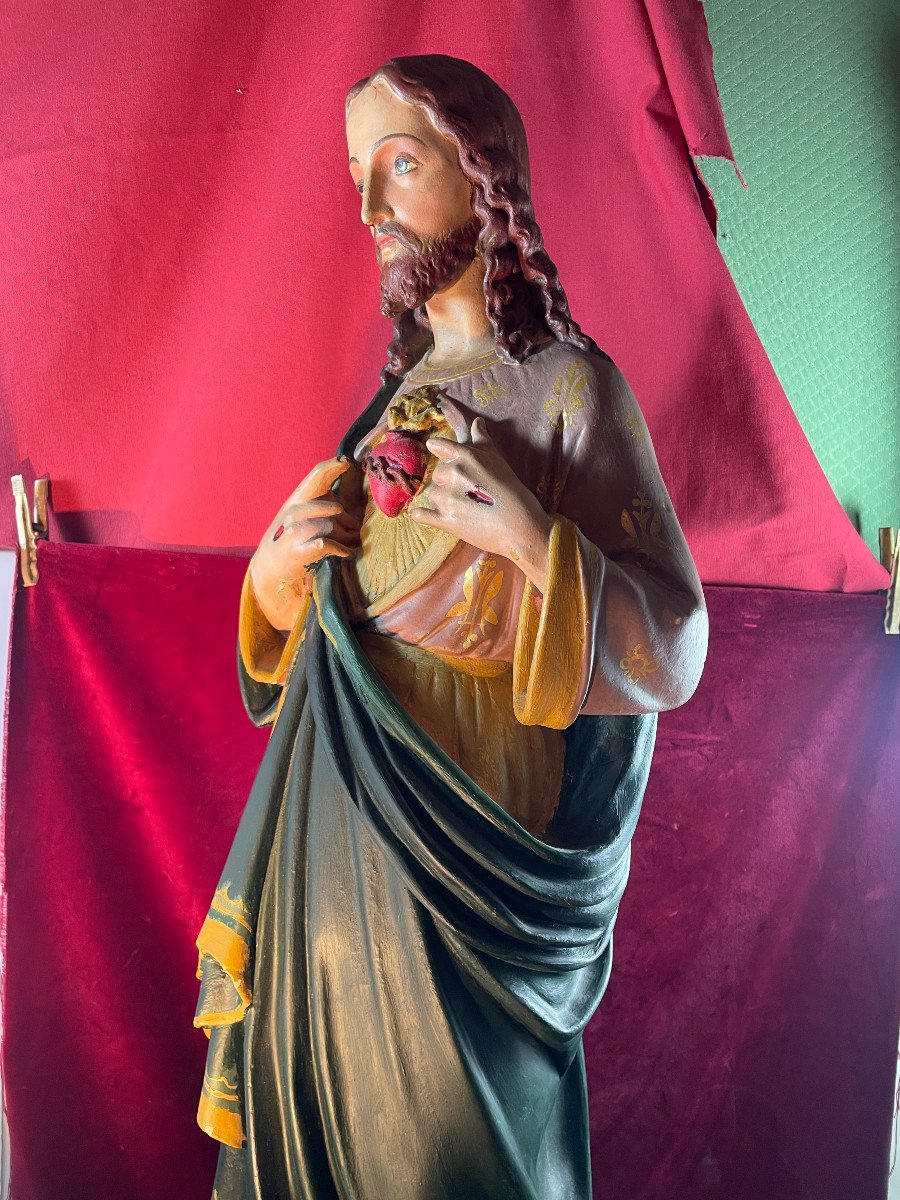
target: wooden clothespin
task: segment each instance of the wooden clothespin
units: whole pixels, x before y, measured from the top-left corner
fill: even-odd
[[[48,539],[48,507],[49,479],[43,476],[35,481],[33,505],[29,513],[28,497],[23,477],[20,473],[11,478],[12,489],[14,500],[17,531],[20,554],[20,568],[23,585],[27,587],[34,586],[39,578],[36,548],[37,541]]]
[[[881,563],[890,573],[890,582],[887,593],[884,626],[885,632],[889,634],[900,634],[900,587],[898,587],[898,574],[900,574],[900,542],[897,537],[897,531],[893,528],[881,527],[879,531],[879,555]]]

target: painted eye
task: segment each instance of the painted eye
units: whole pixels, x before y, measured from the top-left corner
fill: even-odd
[[[413,160],[406,156],[400,156],[395,159],[394,167],[397,174],[406,174],[415,169],[418,164]]]
[[[360,181],[356,183],[355,187],[359,194],[362,195],[364,190],[364,183],[361,179]]]

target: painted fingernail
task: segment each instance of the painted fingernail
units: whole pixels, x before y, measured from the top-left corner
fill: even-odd
[[[281,537],[284,532],[285,528],[284,524],[281,524],[274,533],[272,539],[273,541],[277,541]]]

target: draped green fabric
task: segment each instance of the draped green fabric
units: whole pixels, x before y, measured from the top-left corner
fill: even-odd
[[[219,1200],[499,1200],[588,1200],[591,1194],[586,1090],[581,1035],[605,988],[611,965],[613,923],[627,877],[630,842],[649,770],[656,716],[579,717],[568,731],[563,790],[557,812],[544,835],[536,839],[487,796],[416,724],[373,671],[343,613],[337,573],[328,559],[318,569],[306,635],[217,893],[241,901],[233,927],[246,942],[253,999],[243,1012],[227,969],[204,954],[199,1015],[232,1014],[211,1028],[207,1083],[219,1105],[240,1117],[244,1143],[222,1147],[215,1194]],[[279,688],[252,683],[241,669],[246,705],[255,720],[271,719]],[[364,417],[373,422],[387,400],[383,388]],[[360,436],[360,421],[344,442]]]

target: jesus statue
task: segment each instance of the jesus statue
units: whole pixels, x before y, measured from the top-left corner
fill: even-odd
[[[583,1030],[602,997],[612,965],[612,927],[628,874],[630,845],[649,768],[658,712],[685,702],[697,685],[706,652],[706,614],[698,576],[658,469],[646,424],[621,372],[576,323],[534,217],[523,121],[509,97],[477,67],[447,56],[391,59],[351,89],[345,102],[349,169],[379,265],[381,310],[395,323],[380,389],[346,434],[335,458],[315,465],[274,517],[246,571],[239,617],[239,675],[248,714],[272,733],[199,939],[201,987],[196,1022],[210,1037],[198,1121],[221,1145],[214,1197],[227,1200],[590,1200],[591,1180]]]

